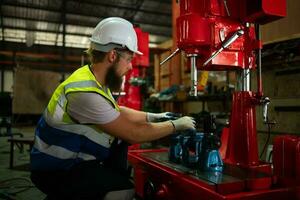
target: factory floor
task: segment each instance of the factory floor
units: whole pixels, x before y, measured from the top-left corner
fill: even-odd
[[[10,143],[8,142],[9,136],[3,136],[5,130],[1,128],[0,139],[0,200],[41,200],[45,199],[45,195],[41,192],[34,186],[30,180],[29,165],[29,145],[24,145],[23,152],[15,145],[14,150],[14,168],[12,169],[9,168],[10,156]],[[24,138],[28,138],[33,137],[34,133],[34,127],[23,127],[21,128],[13,128],[13,133],[22,133]],[[18,136],[14,136],[17,138]]]

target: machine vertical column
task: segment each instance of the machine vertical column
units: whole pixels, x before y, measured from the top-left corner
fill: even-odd
[[[197,55],[196,54],[192,54],[187,56],[190,58],[191,62],[190,61],[191,65],[191,85],[190,94],[191,96],[195,96],[196,98],[197,94],[197,83],[198,79],[197,75],[198,75],[197,73],[196,58]]]
[[[250,71],[249,69],[246,69],[242,70],[242,91],[250,91],[251,87],[250,89]]]
[[[250,69],[242,69],[239,74],[240,78],[239,79],[238,91],[233,94],[232,105],[232,109],[230,122],[228,146],[225,161],[231,164],[235,164],[240,165],[244,167],[253,167],[259,165],[258,150],[257,142],[256,123],[256,115],[255,108],[256,104],[254,101],[254,93],[250,91]]]

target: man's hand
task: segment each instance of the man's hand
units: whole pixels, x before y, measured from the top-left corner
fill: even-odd
[[[195,129],[195,127],[196,123],[192,117],[185,116],[178,119],[174,120],[171,121],[172,125],[173,124],[175,131],[179,131],[189,129]]]

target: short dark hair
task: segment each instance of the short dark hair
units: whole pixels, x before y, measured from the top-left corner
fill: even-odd
[[[107,52],[104,52],[98,51],[91,47],[89,47],[85,52],[88,56],[89,59],[92,65],[93,64],[98,63],[104,61],[105,55],[106,57]]]

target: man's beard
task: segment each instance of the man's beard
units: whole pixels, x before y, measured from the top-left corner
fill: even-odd
[[[121,78],[117,73],[116,68],[117,70],[117,62],[114,62],[109,68],[105,78],[106,82],[106,85],[111,91],[116,92],[120,92],[121,90],[122,83],[123,79],[121,75]]]

